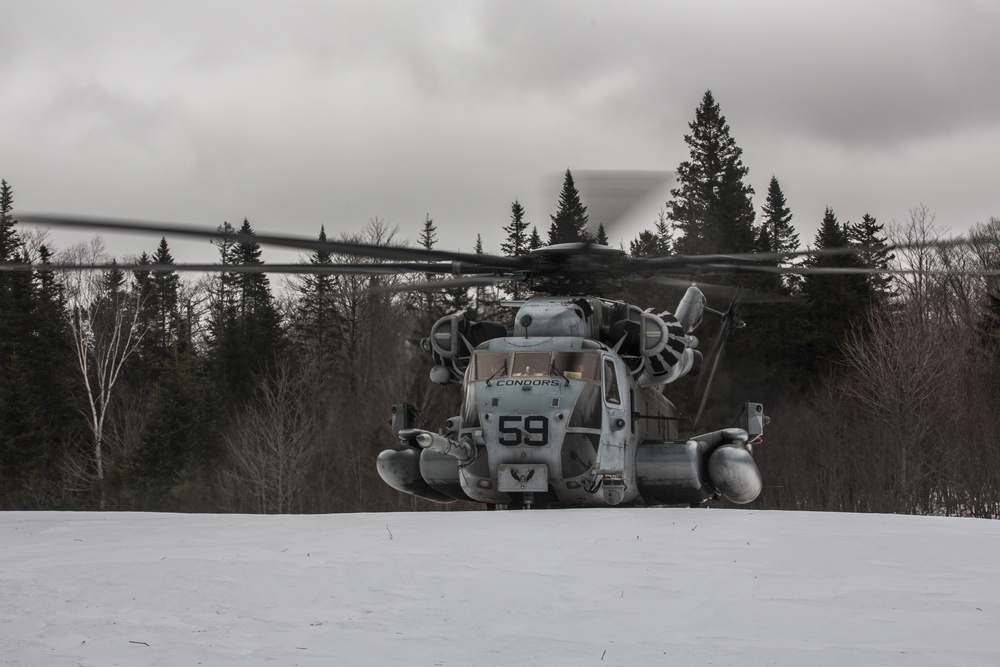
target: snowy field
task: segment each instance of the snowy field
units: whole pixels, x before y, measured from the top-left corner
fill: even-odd
[[[279,516],[62,513],[0,513],[0,665],[394,665],[1000,665],[1000,521],[898,516],[685,509],[598,510]]]

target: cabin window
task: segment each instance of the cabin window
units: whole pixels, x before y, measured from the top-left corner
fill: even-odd
[[[527,376],[531,377],[546,376],[550,375],[551,367],[551,358],[549,352],[515,352],[513,362],[511,368],[511,376],[516,377],[523,377]]]
[[[621,401],[617,377],[614,364],[611,359],[605,359],[604,366],[604,387],[605,401],[610,405],[620,405]]]
[[[465,386],[465,393],[462,410],[462,429],[479,428],[481,427],[479,408],[477,397],[477,389],[475,384],[470,383]]]
[[[484,380],[492,378],[502,377],[506,375],[505,368],[508,357],[507,353],[485,352],[479,352],[474,354],[474,373],[473,378],[476,380]]]
[[[598,374],[599,364],[599,355],[592,352],[557,352],[554,357],[553,366],[556,372],[568,379],[597,381],[599,378]]]
[[[601,429],[602,420],[601,387],[596,383],[586,383],[582,386],[567,427],[574,428]]]

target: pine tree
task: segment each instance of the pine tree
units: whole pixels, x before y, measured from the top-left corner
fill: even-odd
[[[321,363],[330,370],[339,351],[341,340],[339,333],[340,318],[336,307],[335,280],[330,274],[319,274],[305,275],[297,288],[298,297],[293,330],[299,344],[312,350]],[[316,266],[328,265],[332,263],[332,255],[327,251],[317,250],[309,255],[309,263]],[[321,226],[318,241],[327,242],[325,227]]]
[[[653,230],[643,230],[635,239],[630,242],[629,254],[635,257],[646,257],[651,258],[668,256],[672,252],[673,246],[673,235],[670,223],[666,216],[666,211],[661,208]]]
[[[271,369],[277,356],[283,348],[283,335],[280,315],[274,303],[267,276],[262,272],[232,272],[221,274],[217,280],[217,292],[214,297],[210,326],[212,361],[217,386],[230,401],[238,403],[251,395],[257,378]],[[262,266],[260,245],[251,240],[255,233],[246,218],[238,231],[242,240],[221,239],[217,244],[220,250],[221,263],[245,266]],[[220,231],[234,233],[231,225],[225,222]]]
[[[21,244],[19,236],[14,228],[17,222],[12,215],[14,199],[12,189],[5,180],[0,180],[0,262],[12,262],[19,257]]]
[[[443,300],[435,289],[425,289],[421,297],[423,312],[423,317],[419,318],[421,330],[427,330],[443,314]],[[427,213],[421,231],[418,237],[418,245],[425,250],[431,250],[435,247],[437,240],[437,227]],[[427,282],[439,281],[439,275],[427,272],[424,277]]]
[[[766,201],[762,209],[764,218],[761,224],[759,238],[763,240],[758,245],[759,251],[779,253],[798,250],[799,244],[799,238],[791,223],[793,217],[779,183],[778,179],[772,175],[769,185]]]
[[[598,225],[597,233],[594,239],[594,243],[601,245],[608,246],[609,242],[603,222]]]
[[[559,198],[559,206],[557,212],[551,216],[551,225],[549,230],[548,239],[550,245],[565,243],[588,241],[592,240],[587,228],[588,220],[587,209],[581,202],[579,193],[575,185],[571,172],[567,169],[565,175],[563,187]]]
[[[676,171],[679,187],[671,190],[672,199],[668,204],[669,216],[684,235],[676,241],[676,251],[683,254],[705,254],[721,252],[745,252],[753,250],[755,214],[752,203],[753,189],[743,181],[749,171],[741,162],[742,150],[736,144],[730,133],[730,129],[710,90],[705,92],[694,121],[689,124],[691,132],[683,137],[690,149],[690,159],[681,163]]]
[[[204,397],[204,388],[198,380],[188,353],[176,352],[165,364],[152,395],[137,447],[130,457],[125,485],[133,505],[144,510],[182,510],[203,509],[207,488],[205,481],[211,456],[214,451],[206,407],[210,403]],[[197,480],[201,480],[200,489],[195,488]]]
[[[855,255],[863,267],[879,269],[887,269],[895,257],[888,248],[887,239],[884,233],[884,224],[878,224],[875,218],[866,213],[860,222],[847,224],[847,235],[850,243],[862,249]],[[895,295],[892,285],[892,276],[888,274],[870,274],[867,278],[868,285],[873,296],[880,302],[885,302]]]
[[[756,250],[767,253],[778,253],[794,251],[799,248],[799,238],[791,223],[792,215],[777,178],[772,175],[769,185],[766,201],[762,209],[763,219],[757,231]],[[797,276],[781,276],[773,274],[768,276],[762,276],[757,285],[764,290],[787,293],[792,291],[801,283]],[[773,266],[788,266],[789,262],[779,259],[761,262]]]
[[[418,238],[418,242],[421,247],[427,250],[433,249],[437,240],[437,229],[429,214],[425,214],[425,218],[421,232]]]
[[[828,368],[840,358],[839,347],[852,323],[859,321],[873,301],[873,294],[865,275],[806,275],[803,286],[803,293],[807,302],[806,333],[804,337],[805,349],[800,356],[801,370],[812,376]],[[847,225],[839,223],[833,210],[828,207],[825,211],[823,220],[815,238],[815,248],[820,249],[845,248],[851,243]],[[862,264],[854,254],[815,256],[806,266],[820,268],[857,268]]]
[[[507,235],[506,240],[501,245],[501,250],[505,256],[521,256],[526,254],[529,249],[529,236],[527,232],[528,223],[524,219],[524,208],[516,199],[511,206],[511,224],[502,228]]]
[[[528,245],[528,250],[535,250],[541,248],[543,245],[541,238],[535,226],[532,226],[532,232],[529,238]]]
[[[501,251],[507,256],[522,256],[527,254],[530,250],[540,246],[541,242],[536,229],[532,227],[532,235],[528,234],[528,223],[524,220],[525,210],[516,199],[511,206],[511,224],[502,228],[507,234],[506,241],[501,244]],[[503,284],[502,289],[508,291],[514,300],[519,300],[527,295],[528,289],[523,283],[517,282]],[[536,240],[539,245],[532,245]]]

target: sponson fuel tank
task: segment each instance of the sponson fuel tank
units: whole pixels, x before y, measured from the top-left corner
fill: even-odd
[[[642,497],[647,503],[674,504],[699,504],[718,495],[738,504],[746,504],[756,499],[762,490],[762,477],[747,447],[748,435],[744,429],[730,428],[702,435],[689,441],[642,442],[636,450],[636,474]]]

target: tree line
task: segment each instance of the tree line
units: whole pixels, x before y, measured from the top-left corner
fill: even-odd
[[[43,234],[18,228],[11,185],[1,182],[0,263],[33,265],[31,272],[0,272],[0,508],[87,508],[189,511],[312,512],[426,509],[434,506],[387,488],[375,474],[374,457],[393,440],[384,422],[393,403],[411,402],[429,429],[458,411],[459,389],[431,384],[419,342],[439,316],[464,308],[473,319],[510,319],[500,301],[531,296],[526,284],[401,292],[402,283],[435,281],[430,275],[303,275],[272,286],[258,243],[217,241],[218,261],[234,270],[192,279],[162,267],[176,264],[166,238],[128,263],[159,268],[118,270],[98,239],[56,252]],[[755,453],[766,483],[756,507],[963,514],[994,517],[1000,509],[1000,471],[989,436],[997,432],[1000,291],[985,271],[1000,269],[1000,220],[976,224],[966,245],[927,245],[943,235],[926,206],[914,207],[908,220],[885,225],[869,215],[843,223],[829,207],[809,248],[857,248],[854,253],[787,258],[802,245],[778,177],[772,176],[758,217],[741,151],[711,91],[705,93],[684,138],[691,155],[677,167],[677,184],[655,221],[628,243],[627,253],[639,257],[718,253],[768,252],[771,274],[697,276],[713,307],[725,309],[738,286],[745,327],[731,336],[701,423],[682,422],[687,434],[727,426],[744,400],[763,402],[772,422]],[[544,240],[519,201],[512,201],[499,252],[514,257],[546,244],[580,241],[609,242],[603,221],[592,221],[568,168]],[[684,288],[629,281],[618,298],[649,308],[673,310]],[[406,245],[397,228],[377,218],[339,240],[382,245]],[[697,378],[685,378],[666,389],[686,418],[696,414],[701,390]],[[71,273],[48,268],[60,261],[111,262],[109,270]],[[437,247],[437,228],[428,213],[415,243],[421,248]],[[823,274],[823,269],[916,269],[910,274]],[[315,265],[363,261],[316,251],[307,260]],[[717,325],[707,321],[698,333],[707,354]],[[239,228],[223,222],[219,230],[254,236],[246,219]]]

